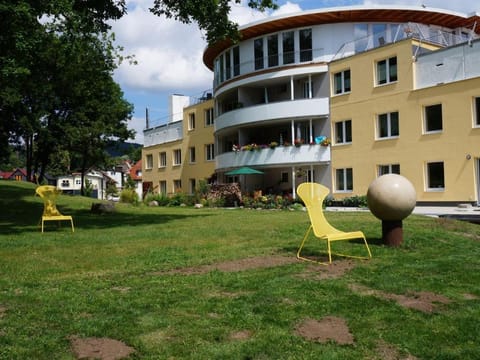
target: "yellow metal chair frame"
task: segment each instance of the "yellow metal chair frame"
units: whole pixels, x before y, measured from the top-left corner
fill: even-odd
[[[307,231],[297,252],[297,258],[329,266],[332,262],[331,242],[344,240],[363,239],[368,253],[368,257],[357,256],[334,253],[334,255],[353,258],[364,259],[368,259],[372,257],[368,244],[362,231],[344,232],[333,227],[326,219],[323,212],[323,202],[325,198],[329,193],[329,189],[321,184],[315,183],[303,183],[297,188],[297,193],[303,201],[307,209],[311,224]],[[315,236],[320,240],[325,240],[327,244],[329,262],[327,263],[314,260],[301,256],[301,252],[312,229]]]
[[[62,215],[56,207],[56,199],[61,192],[61,190],[58,190],[55,186],[47,185],[43,185],[36,188],[36,193],[43,199],[44,203],[44,208],[41,220],[41,228],[42,234],[44,231],[44,221],[70,221],[72,230],[74,233],[74,227],[73,220],[72,216],[68,215]]]

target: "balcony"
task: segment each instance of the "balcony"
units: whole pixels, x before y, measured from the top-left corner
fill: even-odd
[[[310,118],[323,116],[326,117],[329,113],[329,98],[311,98],[313,99],[292,100],[252,106],[246,108],[242,108],[225,113],[215,119],[215,131],[220,131],[231,127],[240,126],[266,121],[283,119],[302,118]]]
[[[216,157],[216,170],[226,170],[237,167],[246,166],[257,166],[268,167],[283,166],[307,164],[329,163],[331,158],[330,146],[324,146],[316,145],[302,145],[298,147],[294,146],[279,146],[273,149],[267,148],[258,150],[231,152],[221,154]]]

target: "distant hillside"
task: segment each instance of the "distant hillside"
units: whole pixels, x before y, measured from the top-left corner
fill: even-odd
[[[115,157],[120,157],[127,154],[131,153],[133,149],[134,150],[143,146],[142,144],[125,142],[119,142],[113,144],[106,149],[107,152],[110,156]]]

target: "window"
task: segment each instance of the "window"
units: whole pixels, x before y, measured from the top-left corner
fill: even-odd
[[[384,45],[386,41],[386,37],[387,33],[386,31],[387,27],[386,24],[373,24],[372,28],[373,32],[374,43],[374,47],[378,47]]]
[[[153,156],[152,154],[148,154],[147,156],[146,154],[146,158],[145,167],[147,169],[152,169],[153,167]]]
[[[159,168],[165,168],[167,165],[167,159],[166,152],[160,152],[159,155]]]
[[[289,64],[294,63],[295,59],[294,46],[294,34],[293,30],[288,32],[284,32],[282,35],[283,57],[283,64]]]
[[[220,82],[223,82],[225,79],[225,73],[224,60],[224,56],[222,53],[219,58],[219,65],[220,69],[219,70],[220,78]]]
[[[426,172],[427,174],[427,191],[439,191],[444,190],[445,186],[444,175],[444,162],[431,162],[427,164]]]
[[[189,182],[190,186],[189,184],[190,189],[189,187],[190,194],[194,194],[195,193],[196,185],[196,180],[194,179],[189,179]]]
[[[81,185],[81,181],[82,180],[78,179],[76,180],[75,181],[76,186],[77,185]]]
[[[312,30],[310,29],[304,29],[299,31],[300,43],[300,62],[312,61]]]
[[[69,180],[62,180],[61,186],[64,187],[69,187],[70,185],[70,184]]]
[[[237,46],[233,48],[233,75],[236,76],[240,75],[240,59],[239,46]]]
[[[398,164],[389,164],[387,165],[379,165],[378,168],[378,176],[381,176],[387,174],[400,174],[400,165]]]
[[[225,54],[225,59],[226,73],[226,77],[225,75],[226,80],[230,79],[231,77],[231,56],[229,51],[228,50]]]
[[[377,84],[380,85],[389,83],[397,81],[397,57],[392,57],[384,60],[377,62]]]
[[[173,150],[173,165],[176,166],[181,165],[181,150],[179,149],[175,149],[177,150]]]
[[[303,84],[303,98],[307,99],[312,98],[312,91],[313,85],[311,81],[305,81]]]
[[[188,130],[194,130],[195,128],[195,113],[190,113],[189,115],[188,126]]]
[[[353,189],[353,172],[352,168],[346,168],[342,169],[336,169],[336,191],[343,192],[352,191]]]
[[[289,181],[289,173],[287,172],[282,172],[281,174],[281,178],[280,182],[283,183],[288,183]]]
[[[194,163],[196,162],[196,158],[195,147],[190,147],[189,150],[189,161],[190,163]]]
[[[368,24],[360,23],[362,24],[355,24],[354,27],[355,49],[355,53],[357,53],[365,51],[368,49]]]
[[[214,160],[215,156],[214,149],[214,144],[207,144],[205,148],[206,149],[206,153],[205,157],[207,161],[211,161]]]
[[[442,131],[443,127],[442,120],[442,104],[437,104],[435,105],[425,106],[424,111],[424,117],[425,121],[424,128],[426,133],[433,132],[437,132]]]
[[[181,192],[182,190],[181,180],[178,179],[173,181],[173,188],[175,189],[173,189],[175,193]]]
[[[391,113],[387,113],[378,115],[377,120],[377,138],[379,139],[397,137],[399,136],[399,112],[393,112]]]
[[[259,70],[264,68],[263,60],[264,55],[263,50],[263,38],[259,38],[254,40],[254,54],[255,70]]]
[[[214,124],[214,115],[213,108],[208,108],[210,109],[206,109],[204,114],[205,118],[205,126],[213,126]]]
[[[159,190],[161,194],[167,194],[167,182],[165,181],[159,181]]]
[[[480,97],[475,97],[474,100],[474,126],[479,127],[480,127]]]
[[[276,35],[271,35],[267,37],[267,41],[268,61],[268,67],[278,66],[278,35],[274,34]]]
[[[334,74],[334,94],[340,94],[344,93],[352,91],[351,90],[351,75],[350,70],[346,70],[338,73]]]
[[[351,143],[352,139],[352,129],[351,120],[345,120],[347,121],[343,121],[337,122],[335,124],[335,140],[336,144],[338,144]]]

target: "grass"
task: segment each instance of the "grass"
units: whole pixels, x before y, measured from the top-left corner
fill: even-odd
[[[398,249],[384,247],[381,242],[381,223],[367,212],[351,213],[328,213],[327,217],[334,225],[345,230],[362,230],[366,235],[374,257],[369,261],[355,261],[357,265],[340,278],[321,280],[303,275],[313,265],[299,261],[288,265],[233,272],[212,271],[190,275],[176,273],[171,270],[252,257],[279,255],[293,257],[309,223],[305,211],[285,211],[134,207],[118,204],[116,214],[96,215],[89,212],[92,199],[62,196],[59,201],[59,210],[74,217],[75,233],[71,233],[67,223],[61,227],[48,223],[46,233],[39,233],[38,222],[43,207],[31,184],[0,181],[0,355],[0,359],[74,359],[69,340],[72,336],[117,338],[136,349],[131,359],[382,359],[377,347],[380,340],[396,349],[398,357],[411,355],[421,359],[480,359],[478,336],[480,332],[480,227],[464,222],[450,221],[412,215],[404,221],[404,244]],[[323,344],[306,340],[295,334],[295,328],[304,318],[320,319],[326,316],[337,316],[345,319],[355,340],[354,345]],[[403,307],[394,301],[375,296],[358,294],[349,289],[353,283],[386,293],[401,294],[426,291],[447,297],[451,302],[427,313]],[[361,253],[365,250],[360,243],[335,244],[336,249]],[[324,248],[311,240],[306,247],[313,253]],[[249,336],[243,339],[232,339],[231,334],[247,331]],[[325,267],[314,265],[317,272],[325,271]]]

